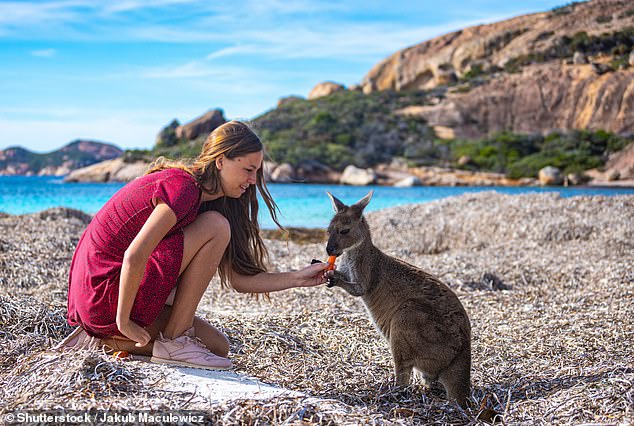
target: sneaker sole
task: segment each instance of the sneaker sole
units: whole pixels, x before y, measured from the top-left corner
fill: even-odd
[[[89,349],[91,345],[94,345],[93,339],[89,336],[85,339],[80,342],[78,336],[86,332],[80,327],[75,328],[71,333],[60,342],[51,349],[57,351],[65,349]]]
[[[230,370],[232,367],[232,365],[226,366],[205,366],[186,362],[167,359],[159,358],[152,356],[150,362],[162,364],[180,366],[200,369],[211,370]]]

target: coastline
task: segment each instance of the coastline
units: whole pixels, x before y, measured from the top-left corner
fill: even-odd
[[[556,192],[562,196],[634,194],[634,187],[624,186],[598,186],[593,185],[573,186],[433,186],[397,187],[377,185],[356,186],[347,185],[269,183],[268,188],[279,207],[279,219],[285,228],[318,228],[327,226],[332,210],[325,192],[330,192],[343,200],[354,202],[373,190],[375,196],[367,211],[374,211],[399,205],[425,202],[466,193],[493,191],[507,194]],[[0,177],[0,211],[9,214],[24,214],[37,213],[50,208],[61,207],[77,209],[89,214],[95,214],[125,183],[63,183],[60,177]],[[261,210],[260,227],[269,230],[276,229],[276,225],[265,210]]]
[[[375,244],[386,252],[439,276],[458,295],[470,315],[473,331],[473,401],[502,414],[506,423],[628,422],[626,391],[634,385],[630,342],[622,337],[634,334],[631,266],[634,261],[634,195],[563,197],[552,194],[509,195],[488,191],[377,211],[367,215]],[[229,336],[236,372],[282,388],[303,393],[306,397],[280,396],[264,400],[244,398],[217,402],[201,388],[194,394],[169,382],[175,370],[139,361],[118,361],[99,352],[54,355],[48,349],[70,331],[64,320],[67,271],[75,245],[88,220],[81,212],[56,209],[35,214],[0,217],[0,253],[3,320],[6,326],[0,338],[0,379],[6,384],[0,392],[4,412],[27,409],[35,397],[40,408],[132,410],[159,406],[202,409],[214,423],[239,422],[271,414],[269,408],[287,417],[307,407],[319,418],[339,424],[369,421],[396,422],[411,418],[424,422],[466,423],[475,421],[478,411],[459,412],[444,400],[442,391],[417,385],[406,391],[393,388],[390,351],[367,317],[360,301],[337,289],[317,287],[274,293],[268,301],[221,289],[215,278],[199,306],[200,313]],[[325,244],[266,239],[273,271],[296,269],[325,256]],[[90,389],[95,398],[82,396]],[[571,405],[569,395],[577,395]],[[162,387],[170,383],[169,393]]]

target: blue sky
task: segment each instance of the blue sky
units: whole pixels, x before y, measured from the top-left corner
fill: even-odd
[[[274,107],[279,98],[293,94],[306,96],[313,86],[322,81],[335,81],[347,86],[358,83],[372,66],[396,51],[436,36],[468,26],[493,22],[521,14],[550,10],[567,2],[563,0],[332,1],[236,0],[223,2],[190,0],[56,0],[0,2],[0,149],[17,145],[39,152],[49,152],[79,138],[111,142],[123,148],[151,148],[161,128],[176,118],[183,124],[214,108],[222,108],[228,119],[251,119]]]

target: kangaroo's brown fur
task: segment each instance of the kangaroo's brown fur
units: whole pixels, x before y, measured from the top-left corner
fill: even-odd
[[[369,227],[363,215],[363,211],[372,196],[372,191],[353,206],[346,206],[328,192],[336,212],[328,228],[329,237],[327,247],[328,255],[340,256],[337,261],[337,267],[329,286],[339,286],[352,295],[361,297],[378,329],[389,343],[393,359],[397,384],[409,385],[413,367],[421,372],[426,381],[439,380],[443,385],[449,398],[457,401],[462,407],[466,406],[470,391],[471,347],[471,331],[469,319],[464,308],[455,294],[436,277],[412,265],[383,253],[372,244]]]

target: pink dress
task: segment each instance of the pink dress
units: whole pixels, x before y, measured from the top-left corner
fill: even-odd
[[[183,228],[193,222],[197,216],[201,198],[201,190],[193,177],[181,169],[169,169],[140,177],[120,189],[102,208],[94,217],[84,232],[78,244],[70,266],[68,301],[68,324],[82,327],[92,336],[103,337],[121,334],[116,327],[116,316],[120,276],[124,253],[152,213],[156,200],[161,199],[176,213],[177,223],[160,242],[149,258],[131,313],[131,319],[142,326],[147,326],[154,322],[163,308],[167,298],[177,282],[183,254]]]

